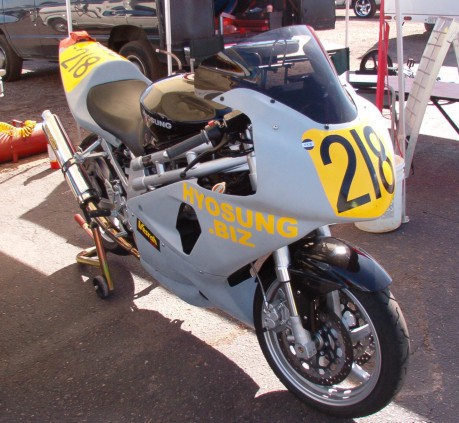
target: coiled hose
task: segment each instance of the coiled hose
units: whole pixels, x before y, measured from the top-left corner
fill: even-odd
[[[0,122],[0,135],[4,134],[9,137],[18,138],[25,138],[30,137],[36,125],[35,121],[26,120],[28,121],[23,122],[23,126],[19,127],[16,127],[8,123]]]

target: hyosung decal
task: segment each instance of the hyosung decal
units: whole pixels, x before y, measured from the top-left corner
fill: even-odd
[[[194,207],[207,213],[214,218],[213,224],[209,229],[209,233],[223,239],[248,247],[256,247],[253,238],[254,232],[260,232],[271,235],[277,235],[286,238],[295,238],[298,234],[298,223],[296,219],[289,217],[284,217],[249,209],[234,205],[229,202],[220,202],[213,197],[207,196],[191,184],[183,183],[183,201]]]

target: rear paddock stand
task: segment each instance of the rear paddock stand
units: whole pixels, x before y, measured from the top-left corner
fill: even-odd
[[[99,226],[96,222],[92,221],[90,225],[87,223],[81,215],[77,214],[74,217],[76,221],[94,241],[95,246],[87,248],[80,252],[76,257],[76,262],[83,264],[100,267],[102,274],[94,277],[93,282],[94,288],[98,296],[103,299],[107,298],[114,292],[114,285],[111,276],[109,266],[105,249],[102,241],[102,237]]]

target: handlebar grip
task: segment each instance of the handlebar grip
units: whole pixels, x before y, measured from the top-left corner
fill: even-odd
[[[220,126],[216,124],[215,125],[209,124],[198,134],[187,139],[176,145],[166,149],[167,156],[171,159],[189,151],[189,150],[202,144],[212,143],[213,144],[219,142],[224,134],[224,130]]]
[[[208,143],[209,141],[206,134],[204,130],[198,134],[187,139],[181,142],[176,145],[166,149],[166,153],[169,158],[172,159],[188,151],[193,148],[198,146],[204,143]]]

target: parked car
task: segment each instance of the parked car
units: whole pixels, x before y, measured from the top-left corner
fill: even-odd
[[[70,8],[73,31],[85,30],[98,41],[127,58],[138,66],[140,70],[153,81],[167,74],[165,47],[164,0],[70,0]],[[57,62],[59,41],[67,37],[69,27],[65,0],[0,0],[0,69],[5,69],[6,73],[3,79],[7,81],[14,81],[21,77],[23,60],[40,59]],[[191,40],[206,39],[215,36],[216,16],[235,0],[170,0],[171,18],[172,52],[186,65],[187,51]],[[280,7],[279,25],[286,25],[307,23],[316,29],[328,29],[335,27],[335,11],[334,0],[290,0],[285,3],[281,0],[271,2]],[[239,0],[238,7],[247,8],[250,2]],[[293,21],[282,22],[282,16],[295,17]],[[268,30],[277,20],[268,19]],[[256,15],[250,18],[256,20],[261,17]],[[249,21],[247,27],[254,30]]]
[[[359,18],[370,18],[374,16],[376,12],[380,7],[381,1],[379,0],[351,0],[350,6],[354,11],[355,15]],[[345,8],[346,4],[346,0],[335,0],[335,4],[337,8]]]
[[[73,31],[85,30],[98,41],[127,58],[151,79],[155,80],[167,74],[165,43],[164,16],[164,2],[160,0],[143,1],[139,0],[70,0]],[[23,61],[34,59],[57,61],[59,41],[67,37],[68,25],[64,0],[0,0],[0,69],[6,69],[5,81],[13,81],[21,77]],[[171,21],[171,29],[173,37],[172,51],[183,63],[186,59],[184,49],[191,39],[199,39],[211,37],[215,34],[215,19],[213,11],[213,0],[196,0],[190,1],[170,0],[171,8],[174,12]]]
[[[133,61],[144,73],[153,78],[161,76],[160,71],[161,67],[153,49],[160,45],[160,32],[158,26],[158,19],[155,1],[141,2],[137,0],[71,0],[70,5],[72,20],[72,27],[75,31],[84,30],[99,41]],[[10,81],[18,79],[21,75],[23,60],[34,59],[57,60],[59,41],[67,36],[68,26],[65,0],[30,0],[26,2],[21,0],[0,1],[0,67],[6,70],[5,80]]]

